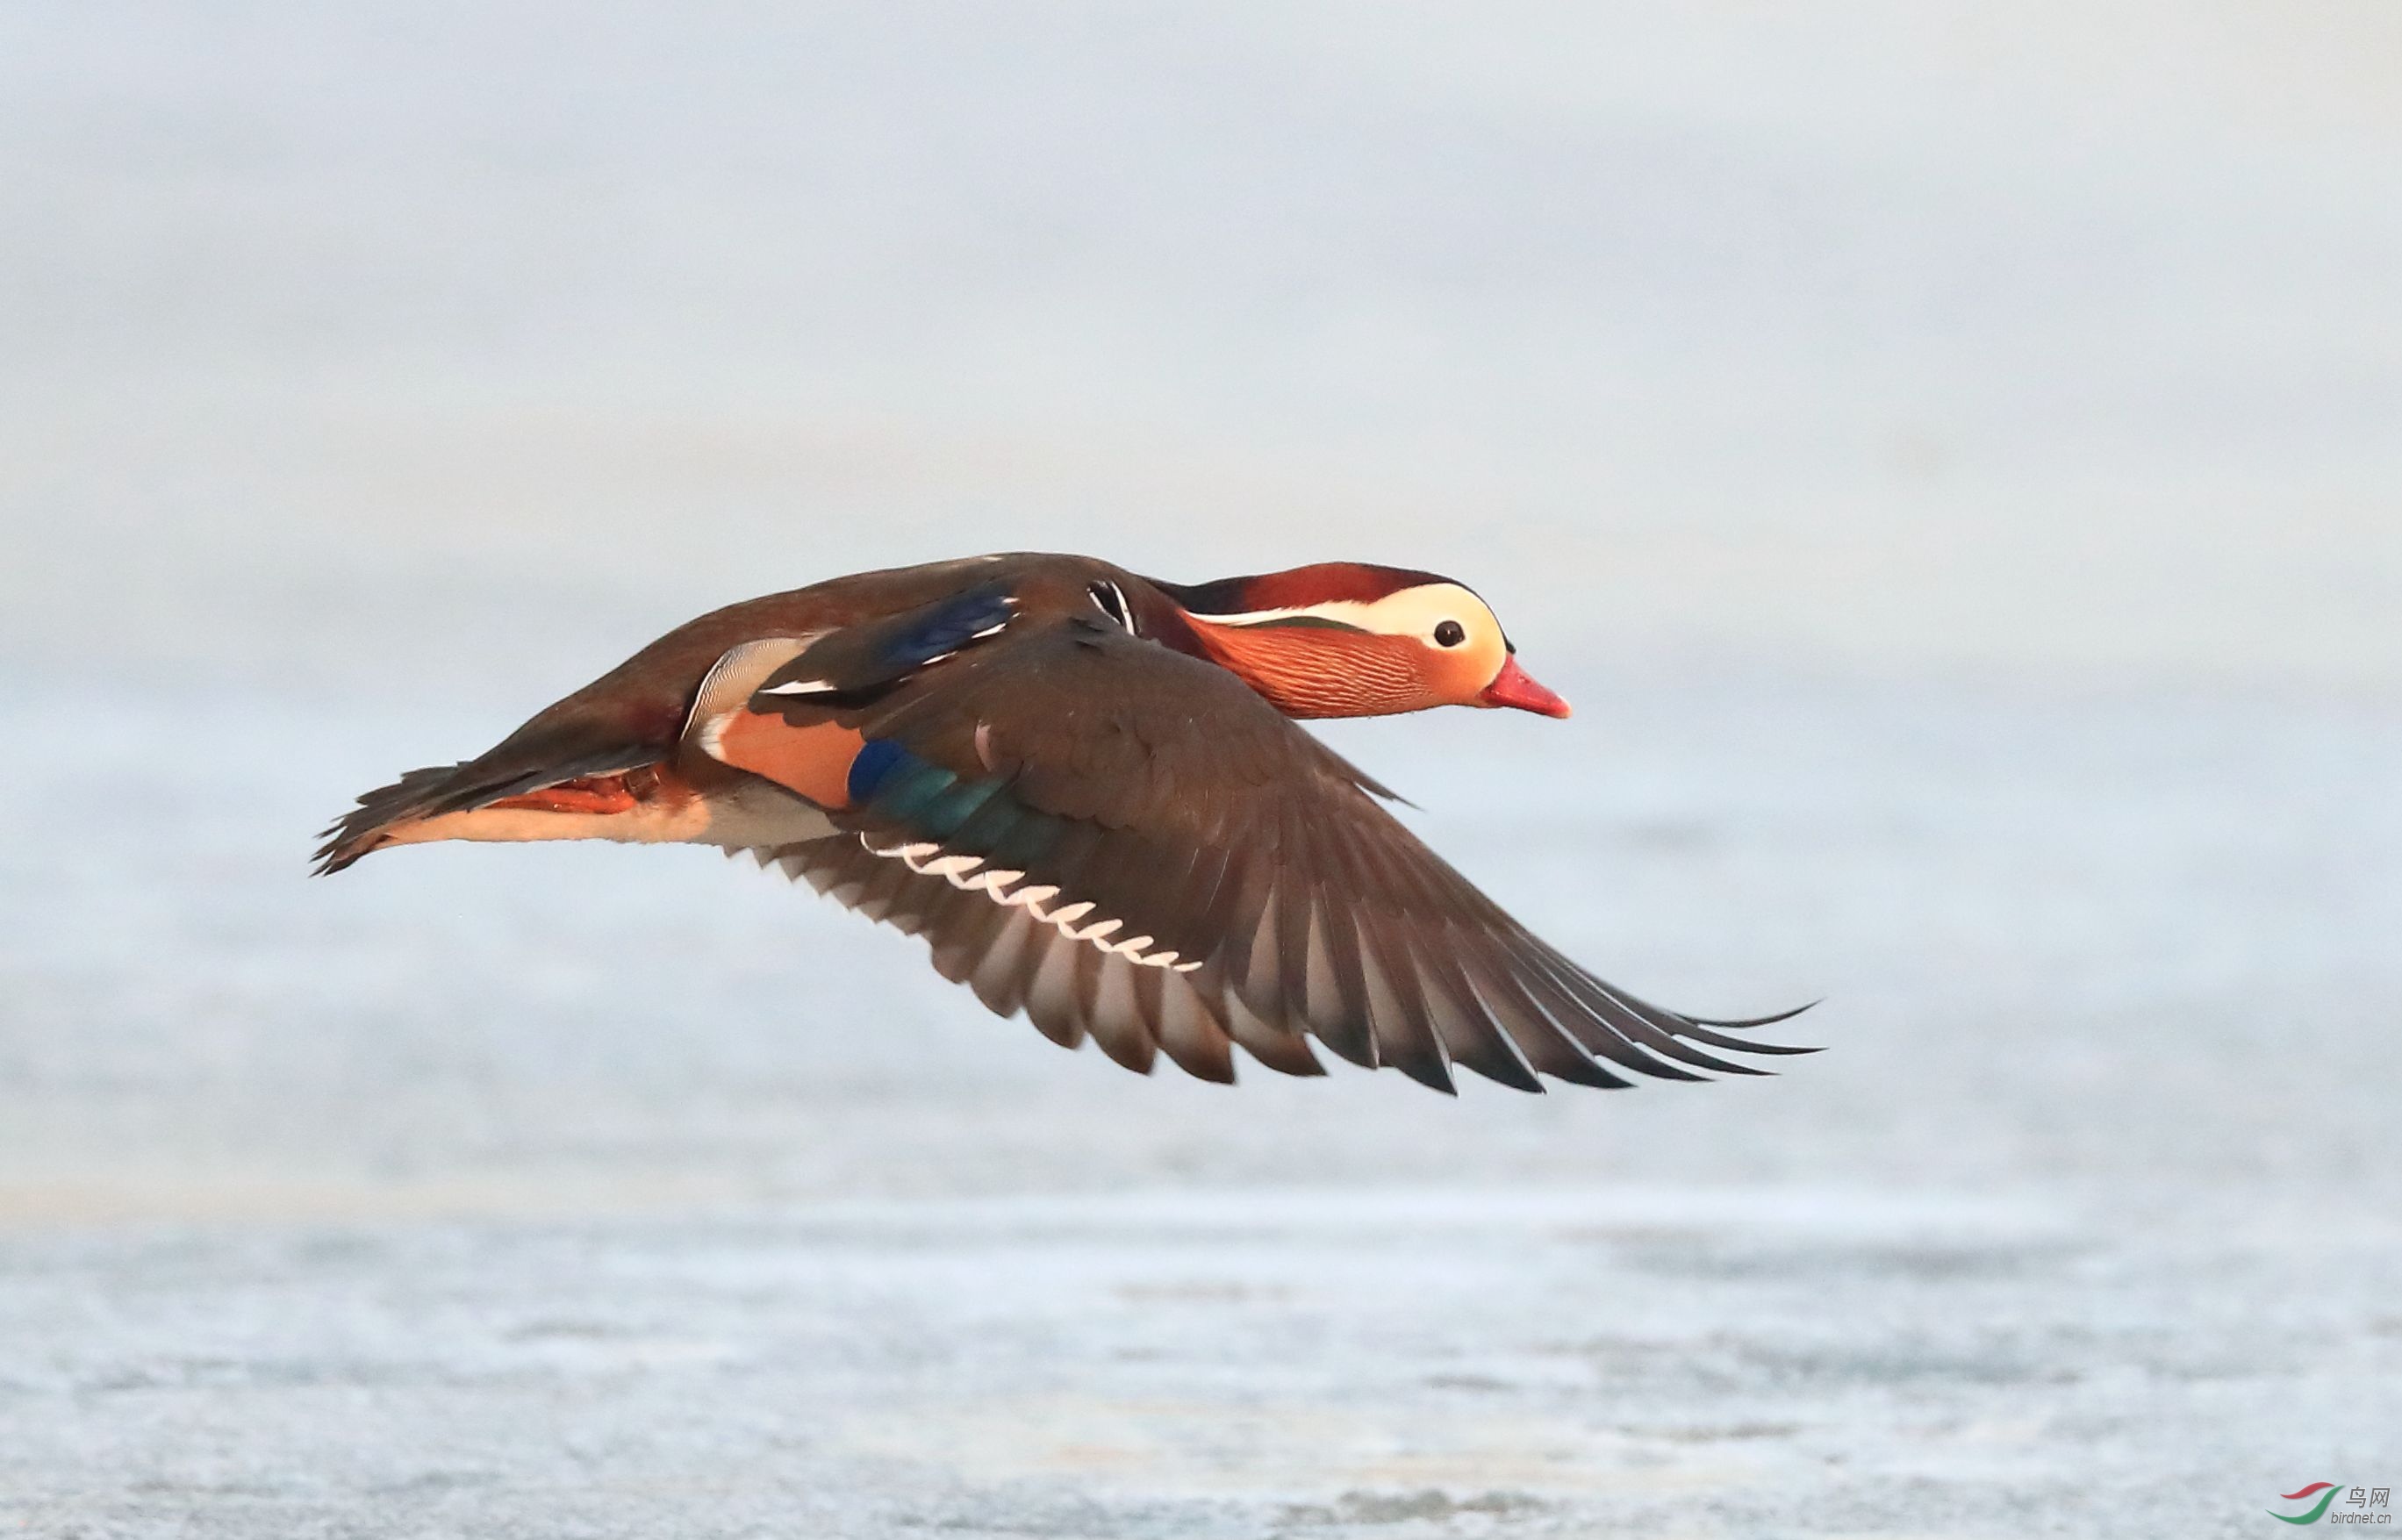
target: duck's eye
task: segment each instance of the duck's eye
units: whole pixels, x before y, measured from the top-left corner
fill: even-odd
[[[1139,634],[1132,617],[1130,608],[1122,590],[1112,582],[1102,580],[1088,584],[1088,595],[1100,609],[1129,633]]]
[[[1466,633],[1462,625],[1455,620],[1444,620],[1435,627],[1432,638],[1439,646],[1452,648],[1462,644],[1466,639]]]

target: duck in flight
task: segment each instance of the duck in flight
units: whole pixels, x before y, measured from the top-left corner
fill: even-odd
[[[1022,553],[863,573],[720,609],[675,629],[469,762],[414,771],[367,794],[327,832],[318,870],[337,872],[386,846],[449,840],[688,842],[748,852],[867,916],[927,938],[935,968],[1003,1016],[1020,1011],[1062,1046],[1092,1038],[1117,1063],[1147,1074],[1160,1053],[1204,1080],[1232,1081],[1235,1048],[1288,1075],[1323,1074],[1310,1042],[1450,1093],[1454,1066],[1532,1093],[1548,1078],[1596,1087],[1764,1071],[1721,1055],[1805,1052],[1738,1034],[1793,1014],[1725,1022],[1668,1011],[1598,979],[1526,930],[1381,806],[1392,794],[1294,722],[1461,705],[1568,716],[1567,703],[1527,676],[1490,609],[1469,588],[1429,572],[1339,562],[1188,586],[1151,580],[1094,558]]]

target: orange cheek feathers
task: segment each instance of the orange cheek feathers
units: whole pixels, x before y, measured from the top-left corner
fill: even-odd
[[[1443,703],[1444,698],[1430,692],[1421,660],[1424,648],[1409,639],[1364,634],[1321,626],[1220,626],[1195,620],[1191,625],[1214,660],[1240,677],[1284,714],[1299,719],[1377,715],[1411,711]]]

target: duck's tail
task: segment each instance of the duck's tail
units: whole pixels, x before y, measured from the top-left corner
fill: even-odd
[[[384,846],[440,837],[478,837],[473,833],[443,834],[430,831],[435,820],[518,801],[535,811],[604,814],[632,805],[636,793],[626,786],[626,775],[656,763],[662,751],[655,745],[622,745],[566,753],[539,753],[514,738],[482,758],[449,766],[412,769],[389,785],[361,794],[356,804],[324,831],[314,870],[319,875],[338,872]]]

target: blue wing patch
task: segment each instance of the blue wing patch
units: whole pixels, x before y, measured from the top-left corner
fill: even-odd
[[[884,781],[905,765],[923,766],[924,762],[918,760],[896,742],[887,739],[876,739],[865,742],[849,765],[847,780],[848,800],[854,807],[870,803]]]
[[[1006,626],[1015,608],[1005,587],[994,583],[968,590],[904,617],[894,635],[878,639],[879,662],[904,672],[935,662]]]
[[[918,671],[1004,630],[1015,613],[1015,601],[1004,586],[988,583],[911,611],[837,630],[814,644],[766,678],[751,698],[752,710],[789,712],[817,708],[856,707],[904,682]]]
[[[941,842],[948,848],[1022,868],[1038,859],[1056,844],[1063,820],[1027,807],[1008,792],[1006,780],[997,777],[966,779],[907,750],[892,739],[870,739],[853,758],[847,787],[853,808],[869,820],[903,829],[911,839]]]

